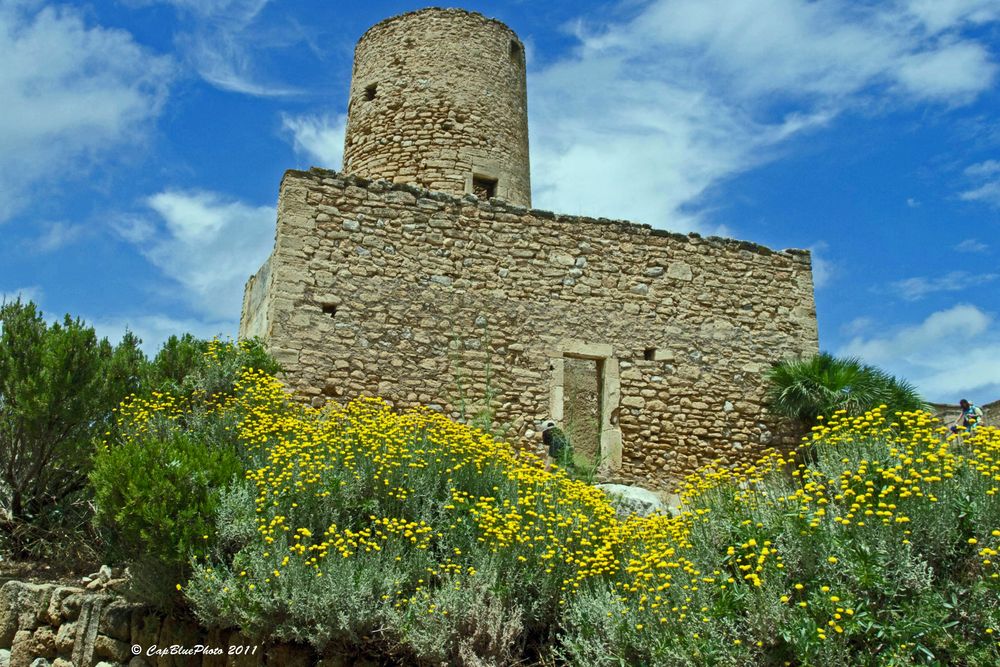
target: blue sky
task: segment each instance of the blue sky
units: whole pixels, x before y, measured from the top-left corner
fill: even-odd
[[[503,20],[523,38],[528,54],[533,194],[535,206],[561,212],[630,219],[664,228],[744,238],[773,247],[813,250],[821,348],[858,356],[913,381],[931,400],[989,402],[1000,397],[1000,0],[823,0],[646,0],[521,2],[464,2],[463,6]],[[127,325],[153,348],[171,333],[235,335],[243,283],[271,251],[278,184],[283,170],[314,165],[339,169],[353,45],[367,27],[386,17],[424,6],[408,2],[337,3],[300,0],[133,0],[63,3],[35,0],[1,0],[0,19],[0,297],[33,297],[49,315],[78,314],[116,340]]]

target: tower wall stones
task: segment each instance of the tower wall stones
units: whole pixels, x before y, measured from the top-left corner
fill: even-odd
[[[344,172],[364,177],[411,184],[456,195],[478,192],[482,198],[498,197],[516,205],[530,206],[527,107],[524,48],[516,34],[500,22],[458,9],[428,9],[391,18],[372,27],[360,40],[356,48],[344,154]]]
[[[717,458],[730,463],[756,458],[763,448],[782,443],[779,425],[764,408],[764,373],[773,361],[818,352],[817,331],[809,254],[798,250],[775,252],[750,243],[669,233],[632,223],[560,215],[467,196],[461,197],[316,169],[286,172],[280,190],[276,244],[268,264],[248,284],[240,336],[262,334],[294,390],[317,403],[377,394],[400,408],[423,403],[457,418],[476,412],[490,394],[496,429],[521,446],[541,445],[533,420],[563,417],[567,359],[593,359],[598,370],[600,451],[603,478],[665,488],[677,477]]]

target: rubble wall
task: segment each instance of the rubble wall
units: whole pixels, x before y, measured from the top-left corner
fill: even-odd
[[[564,358],[597,359],[604,391],[601,408],[604,477],[665,488],[672,480],[711,460],[742,461],[783,440],[777,424],[763,406],[763,375],[773,361],[818,352],[817,332],[809,254],[798,250],[776,252],[750,243],[663,232],[633,223],[559,215],[466,196],[462,198],[315,169],[286,172],[281,188],[276,246],[271,259],[265,338],[294,390],[318,403],[377,394],[400,408],[421,403],[466,420],[485,408],[492,416],[493,428],[527,447],[539,442],[534,422],[550,416],[561,420]]]

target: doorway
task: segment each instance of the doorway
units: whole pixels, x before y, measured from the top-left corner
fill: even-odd
[[[573,448],[576,465],[592,469],[600,460],[601,404],[601,372],[603,364],[597,359],[566,357],[564,363],[563,419],[564,429]]]

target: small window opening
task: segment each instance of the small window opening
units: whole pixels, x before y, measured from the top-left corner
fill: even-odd
[[[652,347],[644,349],[644,359],[647,361],[652,361],[656,360],[656,356],[657,348]]]
[[[479,176],[473,176],[472,193],[480,199],[489,199],[495,197],[496,193],[498,180]]]
[[[522,61],[522,48],[520,44],[514,40],[510,41],[509,53],[511,61],[516,64],[520,65]]]
[[[325,305],[321,307],[323,313],[330,316],[331,318],[335,318],[337,313],[337,306],[333,305]]]
[[[377,91],[377,84],[369,84],[365,89],[364,93],[366,101],[371,101],[375,99]]]

